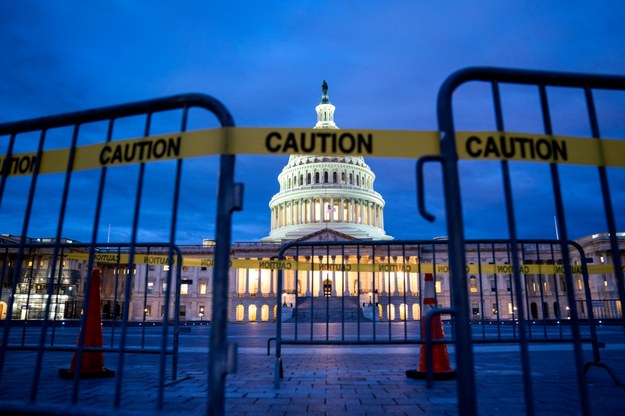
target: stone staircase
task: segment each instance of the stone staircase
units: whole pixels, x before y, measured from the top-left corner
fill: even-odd
[[[299,298],[296,307],[293,311],[293,317],[288,321],[293,322],[297,319],[298,322],[317,322],[321,323],[330,322],[356,322],[358,319],[358,314],[360,314],[360,321],[364,320],[361,309],[358,302],[358,297],[353,296],[343,297],[305,297]]]

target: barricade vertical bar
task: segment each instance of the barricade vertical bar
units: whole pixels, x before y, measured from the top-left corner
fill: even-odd
[[[598,166],[599,179],[603,198],[604,208],[609,235],[610,245],[618,291],[621,305],[625,305],[625,280],[621,258],[619,254],[619,250],[616,232],[617,232],[612,202],[606,169],[604,166]],[[584,89],[592,135],[596,140],[601,140],[601,137],[598,124],[596,110],[591,88],[586,87]],[[621,317],[624,329],[625,331],[625,316],[621,311]]]
[[[121,246],[117,246],[117,261],[115,267],[116,267],[114,275],[115,275],[115,283],[113,305],[113,316],[111,328],[111,347],[113,347],[115,339],[116,332],[117,314],[118,294],[119,290],[119,284],[121,268]]]
[[[220,170],[218,190],[218,201],[216,225],[216,236],[215,261],[213,285],[213,322],[210,341],[209,382],[209,393],[207,413],[213,416],[219,416],[224,414],[225,388],[225,378],[227,374],[226,362],[228,363],[227,327],[228,313],[228,277],[230,253],[232,212],[241,208],[235,204],[236,197],[234,179],[235,155],[220,155]],[[230,116],[225,110],[221,108],[220,120],[224,126],[233,126],[234,124]]]
[[[501,324],[500,315],[499,298],[499,294],[498,275],[495,270],[495,273],[493,274],[495,289],[495,300],[497,307],[496,315],[497,319],[497,338],[500,339],[501,337]],[[496,262],[495,251],[495,244],[491,243],[492,262],[493,266]],[[515,327],[514,319],[512,323],[513,325],[513,331]]]
[[[457,384],[458,406],[460,414],[464,416],[477,415],[476,393],[470,321],[468,314],[469,304],[466,280],[463,276],[465,272],[464,229],[461,206],[462,208],[461,192],[459,183],[458,162],[451,98],[456,85],[448,79],[444,83],[439,91],[437,103],[437,114],[443,161],[443,180],[447,221],[449,262],[452,287],[453,305],[456,312],[455,339],[458,380]]]
[[[550,163],[550,167],[556,212],[556,216],[559,227],[559,238],[561,255],[564,264],[565,276],[568,288],[573,288],[573,279],[570,264],[570,257],[568,249],[568,234],[564,212],[564,205],[562,197],[558,166],[554,163]],[[572,315],[572,331],[576,369],[580,398],[583,414],[587,415],[591,414],[587,388],[584,378],[583,371],[583,355],[581,347],[581,340],[577,309],[573,290],[567,290]],[[549,135],[553,134],[547,94],[546,88],[544,84],[539,85],[540,100],[545,133]]]
[[[523,369],[524,390],[526,402],[526,411],[528,415],[534,415],[533,398],[530,373],[530,367],[528,347],[526,336],[526,323],[523,308],[521,279],[519,267],[518,252],[518,242],[512,193],[509,169],[509,163],[504,159],[501,164],[504,192],[504,196],[506,208],[510,241],[510,246],[509,253],[511,253],[514,279],[514,285],[517,298],[517,302],[519,313],[519,329],[521,349],[521,358]],[[501,101],[498,82],[491,82],[496,121],[496,127],[498,131],[504,131],[503,114],[501,106]]]
[[[310,340],[312,340],[314,336],[313,337],[314,331],[314,318],[313,320],[315,294],[314,289],[314,270],[315,258],[314,247],[312,247],[311,252],[311,288],[310,311],[310,317],[311,315],[310,324]],[[321,277],[320,280],[321,289],[323,287],[323,283]],[[321,276],[321,267],[319,272]]]
[[[486,337],[485,330],[486,332],[485,321],[484,297],[483,294],[483,278],[482,273],[481,254],[480,243],[477,243],[477,249],[478,269],[479,283],[480,305],[480,319],[482,330],[482,337],[484,338]]]
[[[121,395],[124,371],[125,352],[127,339],[127,325],[132,286],[126,277],[125,293],[122,312],[120,348],[118,359],[118,373],[116,378],[114,402],[114,407],[119,408],[121,404]],[[139,220],[145,173],[145,163],[140,163],[139,167],[138,182],[133,214],[130,248],[128,268],[128,275],[131,282],[134,275],[134,268]],[[151,124],[153,112],[147,112],[144,130],[144,137],[150,136]],[[167,277],[167,288],[166,295],[167,299],[171,286],[171,262]],[[163,325],[165,326],[167,321],[168,307],[166,307]]]
[[[181,278],[182,260],[182,255],[178,251],[177,262],[177,270],[178,274],[176,286],[175,310],[173,340],[172,375],[172,381],[177,379],[178,352],[179,346],[180,292],[181,290],[179,282]],[[170,231],[169,248],[168,253],[169,257],[173,257],[176,240],[176,235],[182,171],[182,159],[176,160],[176,168],[175,181],[172,206],[172,214]],[[163,346],[161,352],[161,363],[160,361],[162,375],[161,380],[161,384],[159,387],[159,409],[162,409],[165,367],[166,363],[166,342],[163,342]],[[186,132],[187,126],[189,108],[188,104],[184,104],[180,132]],[[162,339],[167,339],[165,332]]]
[[[360,300],[360,295],[362,291],[361,272],[360,267],[358,267],[357,274],[357,285],[358,291],[357,295]],[[361,339],[361,315],[360,311],[357,315],[357,340],[360,341]],[[356,256],[357,264],[359,265],[361,264],[360,245],[359,243],[356,247]],[[363,306],[363,312],[364,310],[364,304]]]

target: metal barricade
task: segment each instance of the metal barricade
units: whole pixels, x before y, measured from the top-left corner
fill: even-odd
[[[423,294],[425,276],[431,275],[435,286],[435,303],[439,309],[455,313],[450,288],[452,284],[446,240],[412,241],[291,242],[283,246],[275,263],[278,270],[277,291],[276,336],[268,341],[268,353],[275,340],[275,362],[274,385],[278,389],[283,372],[282,345],[396,345],[427,344],[430,331],[421,331],[425,314]],[[593,305],[597,302],[610,302],[592,293],[586,254],[582,246],[574,241],[567,242],[567,249],[575,266],[575,286],[566,285],[563,260],[559,253],[560,242],[556,240],[519,240],[515,253],[509,240],[469,240],[465,242],[466,270],[462,277],[466,280],[470,310],[469,329],[476,344],[518,343],[521,336],[519,324],[523,320],[530,323],[527,327],[527,342],[542,343],[570,343],[575,340],[574,331],[580,329],[580,341],[591,344],[594,358],[584,364],[586,371],[590,366],[604,367],[618,384],[618,379],[611,369],[601,361]],[[457,323],[453,317],[446,320],[446,338],[437,343],[454,343]],[[523,279],[519,290],[513,283],[512,257],[519,258]],[[578,317],[573,316],[571,310],[576,307],[585,312]],[[623,318],[616,313],[611,319],[615,321]],[[614,279],[610,277],[610,286],[616,286]]]
[[[472,81],[485,82],[490,89],[493,105],[494,121],[497,131],[504,135],[504,109],[500,85],[535,86],[539,97],[538,106],[545,136],[555,135],[547,88],[562,87],[575,89],[583,94],[592,140],[601,140],[594,94],[599,90],[625,90],[625,77],[560,73],[489,68],[470,68],[453,73],[440,88],[437,102],[439,131],[442,155],[424,157],[417,162],[417,173],[419,188],[419,209],[424,218],[432,220],[433,216],[426,211],[423,195],[423,167],[425,163],[436,162],[442,164],[446,218],[449,242],[450,270],[452,276],[453,308],[455,312],[456,359],[458,370],[458,402],[460,414],[465,415],[477,414],[476,392],[471,327],[470,306],[467,288],[467,280],[463,278],[465,267],[465,232],[463,217],[459,168],[453,97],[460,86]],[[529,416],[535,414],[528,346],[529,331],[524,302],[521,296],[521,281],[520,258],[512,255],[513,282],[517,298],[516,303],[520,318],[518,322],[526,412]],[[614,189],[609,187],[607,172],[605,166],[597,166],[599,180],[615,274],[621,305],[625,300],[625,286],[617,239],[617,231],[611,193]],[[555,207],[555,216],[559,231],[558,239],[560,243],[559,252],[563,262],[565,280],[568,287],[572,287],[574,282],[567,243],[569,236],[564,209],[563,192],[558,165],[552,162],[549,166]],[[588,391],[584,378],[584,370],[579,322],[579,312],[569,289],[567,293],[571,310],[571,326],[577,376],[577,385],[583,414],[590,414]],[[509,242],[513,252],[518,252],[520,245],[513,201],[509,161],[504,159],[501,163],[501,169]],[[625,329],[625,321],[621,318]]]
[[[62,405],[41,399],[43,389],[55,383],[42,380],[45,363],[51,361],[57,351],[75,351],[77,364],[76,374],[80,373],[81,355],[97,352],[118,354],[114,390],[108,402],[118,411],[124,410],[123,400],[124,385],[128,378],[124,372],[129,354],[159,354],[156,397],[153,410],[163,410],[167,355],[172,359],[171,375],[175,381],[178,356],[179,307],[182,257],[176,242],[180,223],[186,219],[181,206],[183,158],[172,158],[167,172],[155,179],[147,169],[147,153],[165,154],[176,139],[154,136],[161,127],[156,120],[173,127],[173,131],[185,132],[192,123],[206,123],[205,114],[216,117],[218,125],[227,127],[235,125],[228,110],[214,98],[199,94],[188,94],[30,120],[0,124],[0,136],[9,136],[3,157],[0,199],[5,215],[12,215],[21,226],[21,233],[16,237],[3,235],[0,244],[3,313],[2,344],[0,351],[0,383],[14,383],[8,372],[7,354],[35,352],[33,378],[19,382],[31,385],[25,400],[10,404],[0,401],[0,409],[27,413],[69,411],[84,415],[99,409],[80,408],[80,388],[85,384],[75,375],[70,395]],[[228,276],[231,235],[231,213],[240,208],[242,187],[233,183],[235,155],[222,155],[219,160],[216,207],[212,322],[208,363],[208,382],[207,413],[218,415],[224,413],[226,363],[237,351],[226,343]],[[133,305],[143,310],[130,310],[134,284],[147,284],[147,278],[136,275],[135,263],[150,250],[160,252],[164,258],[163,302],[159,324],[162,328],[157,347],[146,346],[146,327],[140,328],[140,341],[132,339],[136,334],[129,317],[143,314],[143,323],[150,312],[144,299],[136,299]],[[94,269],[102,269],[115,293],[104,304],[104,330],[110,344],[95,348],[85,346],[86,321],[89,309],[101,307],[90,303],[91,276]],[[130,226],[123,230],[123,243],[103,242],[103,217],[116,218],[110,214],[123,205],[128,208]],[[41,206],[47,199],[59,204],[58,218],[45,218],[50,224],[51,238],[30,239],[28,233],[42,229]],[[103,146],[101,153],[95,157],[102,165],[85,177],[78,174],[81,164],[79,151],[90,151],[85,143]],[[71,136],[66,165],[57,167],[53,178],[45,181],[43,172],[55,163],[54,152],[59,150],[59,136]],[[160,204],[165,204],[168,221],[161,220],[151,234],[146,234],[140,224]],[[91,236],[87,243],[78,243],[63,237],[78,222]],[[77,346],[69,346],[58,328],[70,326],[79,321]],[[118,188],[108,186],[117,165],[138,164],[135,170],[118,179]],[[94,198],[92,223],[83,218],[89,210],[76,205],[76,193],[87,199]],[[144,140],[131,144],[117,144],[133,127]],[[80,257],[79,268],[72,269],[67,262]],[[53,182],[57,184],[58,191],[46,189]],[[149,180],[159,181],[158,186],[147,186]],[[154,235],[163,236],[161,241],[151,242]],[[115,195],[121,199],[111,203]],[[19,355],[12,356],[12,365]]]

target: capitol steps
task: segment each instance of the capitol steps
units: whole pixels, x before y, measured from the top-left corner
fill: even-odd
[[[297,322],[317,322],[321,323],[328,322],[355,322],[359,319],[364,320],[361,309],[358,303],[358,297],[348,296],[350,297],[306,297],[298,298],[297,306],[293,311],[293,315],[290,321],[294,322],[297,318]],[[360,313],[360,318],[357,317]]]

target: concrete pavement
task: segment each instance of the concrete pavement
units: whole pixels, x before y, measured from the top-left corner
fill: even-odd
[[[456,381],[436,382],[433,389],[427,389],[424,381],[408,379],[403,372],[418,366],[418,346],[283,346],[284,377],[278,390],[274,388],[275,356],[266,356],[266,349],[261,347],[243,347],[239,349],[238,372],[227,376],[225,410],[228,415],[412,415],[458,415]],[[158,356],[126,355],[120,410],[114,407],[115,379],[81,380],[77,405],[71,407],[72,382],[58,378],[57,370],[69,366],[70,352],[46,352],[38,393],[32,410],[41,409],[48,413],[56,409],[62,415],[78,409],[78,414],[121,414],[125,411],[135,414],[154,414],[156,406],[158,371]],[[475,364],[478,411],[480,415],[525,415],[525,403],[518,345],[475,345]],[[575,371],[571,364],[573,356],[570,346],[562,344],[532,344],[530,354],[533,398],[537,415],[570,415],[581,414]],[[177,381],[167,379],[164,395],[164,413],[196,415],[206,414],[208,366],[206,348],[186,345],[181,349]],[[13,409],[21,410],[29,400],[35,352],[9,350],[0,382],[0,409],[6,414]],[[621,415],[625,406],[625,387],[616,385],[603,368],[592,368],[586,377],[593,415]],[[625,382],[625,342],[609,343],[601,353],[602,360]],[[106,367],[115,369],[117,354],[107,353],[105,357]],[[585,350],[585,359],[592,359],[591,350]],[[449,348],[453,366],[453,348]]]

